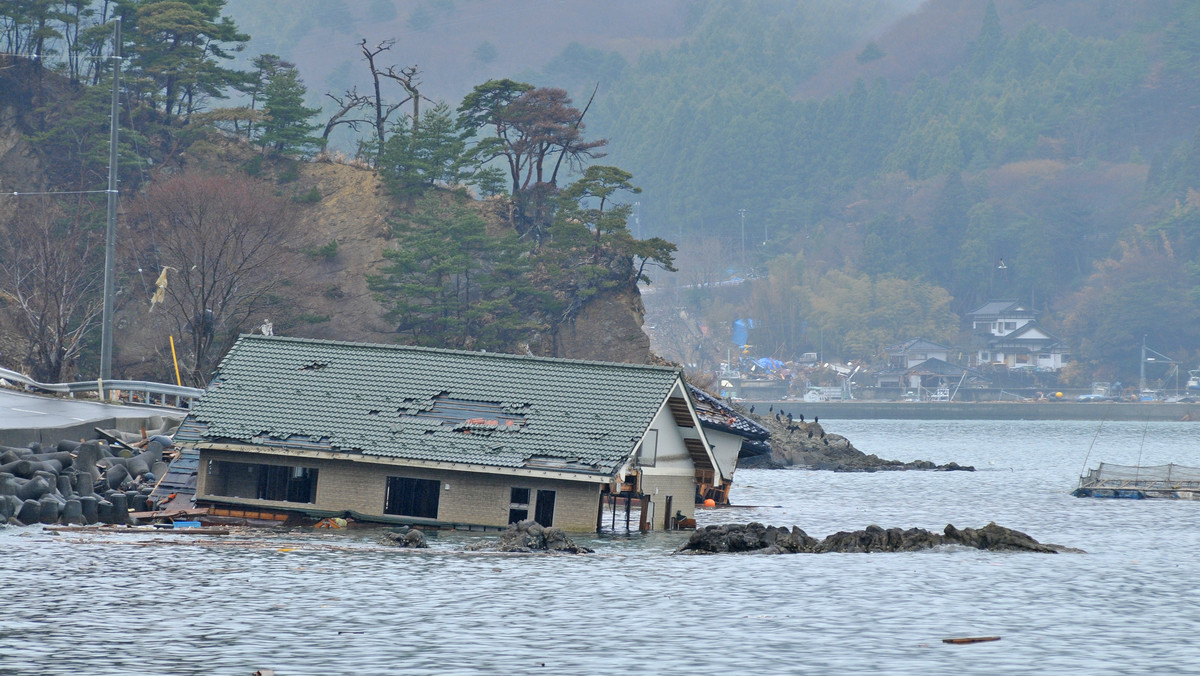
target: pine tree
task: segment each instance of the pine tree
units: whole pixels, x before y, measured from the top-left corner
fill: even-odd
[[[379,162],[379,170],[392,191],[399,196],[408,197],[417,195],[439,183],[453,185],[460,182],[465,143],[457,131],[456,122],[450,109],[445,103],[438,103],[435,107],[424,113],[415,129],[406,120],[395,126],[386,141]]]
[[[312,135],[321,125],[311,122],[311,118],[321,111],[304,106],[305,87],[300,80],[297,70],[292,64],[280,61],[270,75],[263,90],[265,119],[260,125],[261,134],[256,141],[262,146],[283,154],[304,154],[321,145],[321,138]]]

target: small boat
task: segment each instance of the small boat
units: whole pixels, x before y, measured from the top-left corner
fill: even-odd
[[[1076,497],[1128,499],[1169,499],[1200,500],[1200,468],[1189,467],[1173,464],[1153,466],[1130,466],[1101,463],[1096,469],[1090,470],[1080,478],[1079,486],[1071,493]]]
[[[1187,391],[1192,392],[1200,393],[1200,369],[1196,370],[1188,370],[1188,378],[1186,386]]]

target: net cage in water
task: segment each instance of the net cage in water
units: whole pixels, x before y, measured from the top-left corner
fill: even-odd
[[[1073,493],[1078,497],[1107,497],[1141,499],[1148,498],[1200,499],[1200,468],[1183,466],[1175,464],[1148,466],[1133,466],[1101,463],[1096,469],[1090,470],[1081,478],[1079,488]]]

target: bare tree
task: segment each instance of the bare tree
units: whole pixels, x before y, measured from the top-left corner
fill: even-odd
[[[19,333],[26,345],[23,365],[34,379],[44,382],[58,382],[73,378],[75,362],[82,350],[85,336],[97,325],[102,306],[103,243],[102,230],[86,227],[83,214],[87,213],[82,204],[75,205],[68,214],[52,202],[46,200],[20,205],[4,233],[3,251],[0,258],[0,292],[11,307]]]
[[[276,306],[275,293],[294,268],[289,258],[298,234],[287,202],[273,195],[267,187],[233,177],[186,173],[150,187],[134,206],[138,227],[150,246],[160,268],[171,267],[163,300],[164,314],[172,331],[180,334],[185,347],[183,357],[192,385],[206,386],[210,373],[241,330],[262,322],[264,316]]]
[[[381,151],[386,137],[386,123],[392,113],[411,99],[411,95],[397,103],[385,104],[383,100],[381,84],[381,77],[390,77],[399,81],[404,82],[400,78],[403,73],[397,74],[391,65],[386,69],[380,69],[376,62],[376,58],[382,53],[391,50],[395,43],[394,39],[383,40],[374,47],[369,47],[365,38],[359,44],[362,53],[369,66],[371,72],[374,91],[373,100],[368,102],[374,109],[374,123],[376,131],[376,158]],[[417,68],[412,66],[414,76]]]
[[[326,96],[333,100],[338,106],[338,110],[330,117],[325,126],[322,136],[323,146],[327,146],[329,137],[336,125],[345,124],[357,132],[359,124],[367,123],[367,120],[344,117],[352,111],[370,105],[371,101],[369,97],[358,93],[356,86],[346,91],[341,97],[327,92]]]
[[[420,103],[421,99],[434,103],[434,101],[420,94],[421,81],[416,78],[419,73],[418,66],[414,65],[401,69],[398,73],[393,66],[389,66],[383,75],[399,83],[409,95],[407,101],[411,101],[413,105],[413,111],[411,115],[413,132],[418,129],[420,118]]]

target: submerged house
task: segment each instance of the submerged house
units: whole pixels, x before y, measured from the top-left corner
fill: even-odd
[[[217,516],[267,515],[348,516],[362,520],[433,527],[498,528],[525,519],[574,531],[597,530],[605,502],[618,495],[640,503],[643,529],[673,528],[679,519],[693,518],[697,492],[728,484],[733,466],[718,462],[698,418],[694,401],[678,368],[568,360],[427,348],[243,335],[223,359],[212,382],[174,437],[177,445],[199,451],[196,502]]]
[[[756,422],[742,415],[721,400],[694,386],[688,384],[695,405],[695,409],[708,441],[719,465],[728,469],[729,479],[721,483],[698,486],[698,499],[712,499],[718,504],[728,504],[729,492],[732,486],[732,476],[740,459],[771,454],[772,450],[769,444],[770,431]]]

